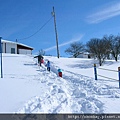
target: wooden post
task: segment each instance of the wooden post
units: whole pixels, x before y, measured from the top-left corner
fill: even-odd
[[[118,71],[119,83],[119,89],[120,87],[120,67],[118,67]]]
[[[94,70],[95,80],[97,80],[97,73],[96,64],[94,64]]]
[[[2,65],[2,41],[1,43],[2,39],[1,41],[2,37],[0,37],[0,51],[1,63],[1,78],[3,78],[3,74]]]
[[[56,24],[56,20],[54,8],[53,6],[53,10],[52,14],[54,18],[54,24],[55,28],[56,40],[57,52],[57,56],[59,59],[60,55],[59,52],[58,39],[57,31]]]

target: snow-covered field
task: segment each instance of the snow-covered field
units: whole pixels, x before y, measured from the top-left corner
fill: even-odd
[[[37,65],[37,60],[33,56],[19,55],[3,54],[3,78],[0,78],[0,113],[120,113],[120,93],[118,77],[118,72],[108,71],[99,69],[97,72],[104,76],[112,77],[113,80],[107,78],[103,78],[98,76],[98,80],[94,80],[94,73],[93,64],[97,62],[91,59],[73,58],[61,58],[59,59],[55,57],[44,56],[45,62],[50,59],[51,65],[51,72],[48,72],[44,64],[41,67]],[[120,62],[110,61],[106,61],[104,65],[101,68],[110,69],[117,71],[119,66],[120,66]],[[63,72],[63,78],[58,77],[57,68],[61,68]]]

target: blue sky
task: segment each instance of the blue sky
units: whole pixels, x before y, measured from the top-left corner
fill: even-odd
[[[33,53],[38,53],[39,50],[42,49],[46,51],[46,54],[54,55],[56,56],[57,55],[56,46],[56,41],[54,25],[54,19],[50,17],[52,17],[51,13],[53,9],[53,5],[55,9],[56,19],[58,38],[60,56],[68,56],[66,55],[68,54],[64,53],[65,49],[69,47],[71,42],[80,41],[84,43],[85,43],[91,39],[92,38],[101,38],[105,35],[111,35],[109,34],[118,35],[120,32],[120,0],[63,0],[65,1],[59,0],[1,0],[0,3],[0,35],[3,39],[12,41],[16,41],[17,38],[19,42],[28,45],[34,48]],[[38,33],[37,31],[50,19],[50,20]],[[26,38],[28,37],[30,38],[27,39],[23,39]],[[31,37],[28,36],[34,35]]]

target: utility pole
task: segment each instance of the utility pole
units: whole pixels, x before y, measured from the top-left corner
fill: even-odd
[[[53,10],[52,15],[54,18],[54,24],[55,28],[56,40],[57,52],[57,57],[59,58],[60,57],[58,44],[58,38],[56,25],[56,20],[54,8],[53,6]]]
[[[1,41],[2,37],[0,37],[0,47],[1,59],[1,78],[3,78],[3,74],[2,67],[2,42]]]

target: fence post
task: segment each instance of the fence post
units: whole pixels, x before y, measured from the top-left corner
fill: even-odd
[[[119,83],[119,89],[120,87],[120,67],[118,67],[118,71]]]
[[[3,78],[3,74],[2,65],[2,39],[1,41],[2,37],[0,37],[0,51],[1,63],[1,78]]]
[[[97,80],[97,73],[96,64],[94,64],[94,68],[95,80]]]

